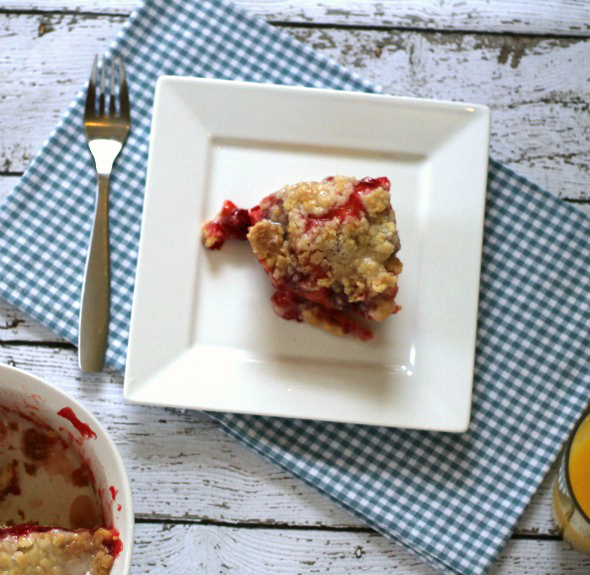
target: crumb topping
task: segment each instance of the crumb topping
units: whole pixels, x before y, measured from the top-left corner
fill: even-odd
[[[394,213],[390,201],[390,181],[386,178],[367,178],[360,180],[351,177],[333,176],[318,182],[304,182],[286,186],[262,200],[259,205],[248,211],[250,226],[245,234],[257,258],[269,275],[274,286],[279,292],[288,291],[292,297],[309,303],[299,302],[299,314],[281,313],[285,306],[274,306],[279,316],[296,315],[297,321],[304,321],[340,335],[346,331],[332,313],[328,318],[321,308],[348,312],[377,321],[382,321],[399,310],[395,300],[398,278],[403,266],[396,255],[401,247]],[[223,212],[215,219],[202,225],[204,246],[214,249],[219,243],[219,236],[212,234],[219,230],[219,222],[240,216],[243,231],[244,210],[229,215]],[[239,237],[234,233],[230,237]]]
[[[0,572],[10,575],[28,575],[32,573],[42,573],[48,575],[109,575],[115,559],[109,550],[117,537],[109,529],[100,528],[93,532],[86,530],[72,531],[57,529],[38,531],[33,530],[17,536],[8,534],[0,538]]]

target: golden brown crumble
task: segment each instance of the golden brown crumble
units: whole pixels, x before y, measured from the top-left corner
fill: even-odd
[[[33,532],[18,536],[7,535],[0,539],[0,572],[7,575],[28,575],[34,573],[42,573],[46,575],[108,575],[114,562],[114,558],[107,547],[113,540],[114,535],[110,530],[101,528],[94,531],[70,531],[57,529],[41,532]]]

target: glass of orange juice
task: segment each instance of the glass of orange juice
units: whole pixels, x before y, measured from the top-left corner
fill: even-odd
[[[566,443],[559,470],[553,489],[553,509],[556,520],[560,527],[563,537],[576,548],[590,554],[590,409],[588,409],[578,422]]]

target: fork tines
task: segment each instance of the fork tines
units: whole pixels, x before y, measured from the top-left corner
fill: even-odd
[[[109,93],[108,116],[117,116],[117,103],[116,92],[118,87],[119,98],[118,105],[120,117],[128,119],[130,111],[128,90],[123,59],[113,57],[110,62],[109,82],[110,86]],[[98,104],[98,113],[96,107],[97,80],[98,72],[98,56],[95,57],[88,85],[85,109],[85,118],[105,116],[105,107],[107,90],[106,88],[107,66],[107,59],[103,56],[101,64],[99,93]],[[118,71],[118,85],[115,77]]]

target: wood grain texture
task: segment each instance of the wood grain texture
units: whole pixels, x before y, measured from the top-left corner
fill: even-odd
[[[481,0],[465,2],[460,0],[327,0],[320,2],[313,0],[234,0],[237,5],[272,22],[322,24],[346,26],[393,27],[403,28],[537,34],[561,34],[585,36],[590,35],[590,6],[583,0],[536,0],[533,6],[524,0]],[[137,4],[137,0],[38,0],[33,2],[28,0],[4,0],[3,7],[8,10],[23,10],[64,11],[127,14]]]
[[[136,546],[133,562],[134,571],[148,575],[158,573],[189,573],[213,575],[224,574],[257,575],[262,573],[292,575],[320,573],[379,575],[389,574],[402,575],[436,575],[436,571],[427,566],[404,549],[373,533],[256,529],[237,529],[231,527],[139,524],[136,530]],[[508,545],[489,575],[587,575],[590,568],[590,558],[570,548],[561,541],[545,540],[513,540]]]
[[[94,375],[79,373],[75,349],[6,302],[0,301],[0,362],[8,362],[44,378],[85,403],[103,422],[119,447],[130,474],[138,520],[133,573],[165,573],[394,573],[413,575],[435,575],[434,571],[403,549],[378,536],[332,502],[220,432],[217,424],[199,412],[129,405],[122,400],[122,378],[112,371]],[[590,43],[590,3],[580,0],[538,0],[534,6],[523,0],[366,0],[238,0],[237,4],[283,27],[285,31],[385,87],[388,93],[491,103],[493,111],[492,154],[561,196],[580,201],[590,200],[587,184],[590,173]],[[0,0],[0,202],[5,198],[32,157],[88,75],[92,55],[105,49],[124,21],[136,0]],[[556,469],[552,468],[518,526],[517,537],[509,543],[491,575],[589,574],[590,558],[575,552],[556,538],[549,493]],[[590,202],[578,206],[590,214]]]
[[[360,522],[324,497],[220,432],[217,424],[203,414],[196,412],[125,404],[122,395],[122,377],[112,371],[100,374],[83,374],[78,370],[76,350],[32,345],[25,346],[7,343],[0,346],[0,362],[9,363],[34,374],[55,385],[79,400],[98,416],[112,435],[126,463],[132,482],[136,511],[140,517],[175,520],[306,526],[327,526],[335,528],[361,527]],[[518,527],[519,534],[555,535],[555,527],[551,513],[550,491],[554,473],[552,469]],[[0,311],[0,325],[12,325],[15,316],[6,305]],[[21,341],[28,338],[33,322],[29,320],[17,326]],[[13,328],[0,329],[0,341]]]
[[[590,40],[528,38],[507,36],[296,28],[289,28],[288,33],[384,87],[390,94],[469,101],[491,105],[493,115],[491,154],[561,197],[590,198],[587,183],[590,172],[590,110],[587,98],[590,80]],[[13,56],[0,61],[0,112],[4,127],[0,135],[0,171],[18,172],[23,170],[86,79],[93,54],[104,50],[125,19],[119,16],[39,15],[0,15],[0,50]]]

